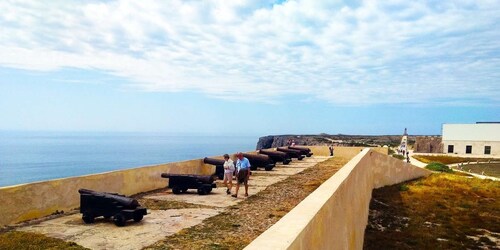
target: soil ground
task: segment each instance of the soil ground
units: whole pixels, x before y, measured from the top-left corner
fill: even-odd
[[[500,249],[500,182],[444,173],[436,173],[428,177],[374,190],[370,206],[369,223],[366,230],[364,248],[377,250],[384,249]]]

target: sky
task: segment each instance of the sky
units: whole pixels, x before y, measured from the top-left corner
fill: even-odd
[[[405,127],[413,134],[440,134],[442,123],[473,123],[477,121],[500,121],[500,0],[419,1],[395,0],[373,1],[263,1],[250,0],[190,1],[7,1],[0,2],[0,131],[93,131],[116,132],[160,132],[178,134],[244,135],[337,133],[348,134],[402,134]]]

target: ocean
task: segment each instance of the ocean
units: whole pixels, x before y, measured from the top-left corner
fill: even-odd
[[[18,184],[73,176],[77,176],[149,165],[186,160],[242,151],[254,150],[258,140],[258,136],[180,136],[160,134],[130,133],[58,133],[52,132],[48,133],[34,132],[0,132],[0,187]]]

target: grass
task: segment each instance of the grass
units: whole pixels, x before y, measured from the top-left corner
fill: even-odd
[[[87,249],[73,242],[66,242],[62,240],[48,237],[41,234],[15,231],[0,233],[0,249],[5,250],[41,250],[48,249],[55,250],[59,249],[70,250],[80,250]]]
[[[441,163],[435,162],[431,162],[433,163],[429,163],[425,168],[433,171],[442,172],[451,173],[454,171],[448,167],[448,166]]]
[[[178,201],[168,200],[158,200],[152,199],[142,198],[138,200],[141,205],[142,206],[148,208],[146,209],[155,210],[162,210],[175,209],[196,208],[212,208],[209,206],[201,205]]]
[[[348,160],[340,158],[331,158],[286,179],[270,186],[264,190],[217,215],[204,220],[201,224],[185,229],[158,242],[144,249],[242,249],[286,214],[313,191],[342,167]]]
[[[500,248],[500,188],[500,182],[467,177],[446,173],[435,173],[428,177],[374,190],[370,207],[369,223],[365,235],[365,249],[474,249],[481,248],[485,249]]]
[[[424,163],[438,162],[446,165],[451,164],[466,162],[478,162],[499,161],[499,159],[489,158],[473,158],[463,157],[444,155],[413,155],[412,157]]]
[[[406,159],[406,157],[402,155],[398,154],[392,154],[392,157],[396,158],[400,160],[402,160]]]

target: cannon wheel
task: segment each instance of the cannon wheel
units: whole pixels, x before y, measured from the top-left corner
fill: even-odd
[[[180,194],[182,190],[180,189],[182,188],[180,188],[176,186],[172,188],[172,192],[175,194]]]
[[[257,170],[257,166],[251,166],[250,169],[251,170],[253,171]]]
[[[271,166],[266,166],[265,169],[266,171],[270,171],[274,168]]]
[[[199,195],[204,195],[208,194],[207,189],[203,187],[199,187],[201,188],[197,188],[199,189],[197,190]]]
[[[125,217],[121,213],[117,213],[119,214],[114,215],[113,220],[115,225],[121,227],[125,225],[126,221]]]
[[[135,222],[138,222],[142,220],[143,218],[143,214],[139,213],[135,213],[133,219]]]
[[[104,215],[103,217],[106,219],[109,219],[113,216],[109,215]]]
[[[82,219],[86,224],[90,224],[94,222],[94,216],[89,212],[85,212],[84,214],[83,212]]]
[[[184,193],[186,193],[188,189],[189,188],[183,188],[182,191]]]

